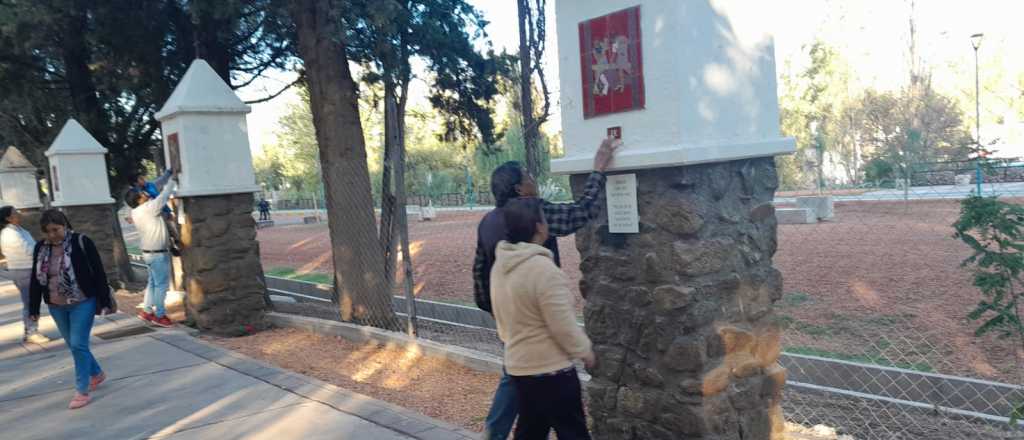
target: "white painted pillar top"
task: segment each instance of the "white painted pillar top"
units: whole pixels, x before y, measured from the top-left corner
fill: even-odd
[[[561,119],[566,156],[552,161],[551,171],[563,174],[591,172],[594,154],[603,138],[612,133],[621,134],[623,146],[611,166],[617,170],[676,166],[793,153],[796,141],[780,134],[771,13],[772,3],[737,0],[677,1],[659,0],[560,0],[556,3]]]
[[[69,119],[45,154],[49,160],[51,185],[54,192],[53,205],[58,207],[109,204],[116,202],[111,196],[105,157],[107,150],[74,119]]]
[[[177,194],[184,197],[255,192],[261,188],[256,184],[248,138],[246,116],[251,110],[230,88],[204,60],[197,59],[192,64],[163,107],[155,116],[161,122],[165,157],[168,167],[179,169],[179,185]]]
[[[8,147],[0,161],[0,193],[3,203],[11,205],[17,208],[37,208],[43,206],[39,197],[36,175],[37,169],[15,146]]]

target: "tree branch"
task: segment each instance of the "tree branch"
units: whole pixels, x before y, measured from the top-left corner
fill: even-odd
[[[298,78],[278,91],[270,95],[260,99],[252,100],[245,101],[246,104],[256,104],[266,102],[271,100],[279,96],[292,87],[301,82],[305,79],[304,74],[300,74]]]

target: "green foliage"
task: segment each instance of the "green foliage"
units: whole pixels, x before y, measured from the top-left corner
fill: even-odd
[[[282,278],[299,281],[329,285],[333,283],[331,275],[322,273],[311,272],[303,273],[298,273],[294,268],[280,267],[276,267],[265,271],[265,275],[273,277]]]
[[[984,197],[976,195],[962,200],[960,217],[954,225],[954,237],[968,245],[972,251],[971,256],[964,260],[962,266],[973,266],[973,283],[980,291],[983,298],[968,316],[972,320],[984,320],[974,333],[978,337],[994,332],[1002,338],[1017,337],[1024,347],[1024,326],[1022,322],[1021,303],[1024,298],[1020,277],[1024,267],[1024,209],[1019,205],[1002,201],[995,197]],[[1020,402],[1009,415],[1012,426],[1024,417],[1024,402]]]
[[[984,320],[975,333],[977,337],[994,331],[1002,337],[1018,336],[1024,343],[1024,327],[1021,320],[1021,302],[1024,297],[1024,291],[1020,287],[1020,277],[1024,267],[1024,207],[1011,203],[1004,202],[995,197],[972,196],[962,201],[960,217],[954,225],[954,237],[969,245],[973,254],[962,262],[962,266],[973,266],[973,284],[981,291],[983,298],[978,305],[968,316],[971,320]]]
[[[872,150],[871,157],[884,159],[894,166],[895,174],[901,178],[909,178],[912,167],[919,163],[966,159],[973,141],[964,126],[962,112],[951,98],[940,94],[932,88],[930,83],[925,81],[912,84],[897,93],[867,91],[861,99],[859,112],[863,115],[863,127],[859,138]]]
[[[888,161],[883,158],[875,158],[868,161],[864,168],[865,180],[869,182],[876,183],[880,186],[891,186],[893,181],[897,178],[895,167]]]
[[[500,72],[501,64],[494,53],[485,54],[476,50],[475,43],[484,37],[486,22],[478,10],[465,0],[350,0],[344,10],[347,27],[347,44],[349,59],[370,68],[362,80],[372,84],[382,84],[400,89],[412,79],[410,59],[416,58],[424,62],[431,73],[427,80],[430,86],[429,100],[434,109],[441,113],[446,121],[445,130],[448,139],[481,139],[486,143],[494,142],[495,126],[492,115],[491,100],[498,93],[494,79]]]
[[[231,85],[242,86],[269,69],[284,69],[291,54],[287,25],[273,9],[273,0],[195,0],[191,1],[133,0],[76,1],[72,0],[40,0],[36,1],[0,1],[0,97],[0,145],[17,145],[37,166],[45,163],[42,153],[69,117],[74,117],[109,150],[108,165],[113,190],[118,196],[133,174],[146,170],[145,164],[159,148],[158,124],[153,117],[199,51]]]

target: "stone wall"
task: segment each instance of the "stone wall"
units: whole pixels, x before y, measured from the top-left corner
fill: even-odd
[[[583,275],[580,288],[588,300],[585,309],[586,330],[593,341],[598,363],[588,387],[588,411],[593,420],[594,439],[674,439],[756,440],[782,437],[783,422],[780,401],[786,371],[776,362],[780,353],[780,333],[774,322],[772,304],[782,296],[782,278],[771,262],[777,246],[775,212],[771,203],[778,181],[772,157],[711,164],[637,171],[640,234],[609,234],[606,213],[576,235]],[[573,176],[573,193],[579,195],[586,176]]]
[[[99,253],[108,278],[108,282],[115,286],[119,285],[120,276],[114,261],[114,244],[115,236],[113,223],[116,219],[112,204],[104,204],[102,205],[70,206],[61,208],[69,220],[75,231],[83,234],[90,238],[95,244]],[[38,218],[35,222],[38,226]]]
[[[186,311],[189,318],[201,330],[223,335],[236,336],[265,326],[264,314],[266,309],[266,285],[260,260],[259,246],[256,236],[255,220],[252,216],[253,197],[250,193],[181,198],[185,221],[181,228],[183,246],[182,261],[186,291]]]

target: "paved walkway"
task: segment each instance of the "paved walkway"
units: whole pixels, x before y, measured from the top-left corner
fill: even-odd
[[[0,438],[7,440],[36,439],[310,439],[475,439],[475,434],[391,404],[353,393],[302,375],[283,370],[196,339],[181,329],[153,330],[132,317],[117,315],[100,319],[94,332],[94,352],[109,378],[93,395],[92,404],[74,412],[65,409],[73,393],[73,369],[70,357],[48,316],[41,321],[43,331],[56,340],[45,346],[21,345],[20,300],[12,283],[3,279],[0,283]]]

